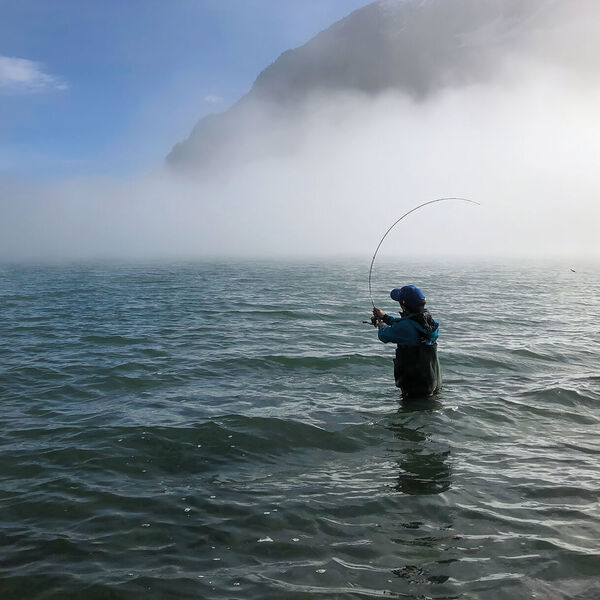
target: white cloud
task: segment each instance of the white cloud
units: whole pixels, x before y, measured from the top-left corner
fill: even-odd
[[[0,91],[21,92],[36,92],[54,90],[64,90],[68,87],[65,82],[56,77],[46,73],[42,70],[42,66],[38,63],[27,59],[14,57],[0,56]]]
[[[220,103],[223,99],[224,98],[214,95],[206,95],[204,98],[205,102],[206,102],[210,104],[215,104]]]

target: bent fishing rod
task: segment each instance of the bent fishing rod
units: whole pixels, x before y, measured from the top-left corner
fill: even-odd
[[[413,208],[404,214],[389,227],[378,244],[370,264],[368,280],[369,293],[373,308],[375,308],[375,304],[372,291],[372,272],[374,263],[379,250],[386,237],[397,224],[412,213],[426,206],[445,201],[456,200],[466,202],[473,204],[480,205],[480,203],[472,200],[460,197],[443,197],[423,203]],[[369,323],[376,325],[373,318],[369,321],[363,321],[363,323]]]

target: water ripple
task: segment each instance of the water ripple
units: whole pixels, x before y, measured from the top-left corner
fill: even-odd
[[[404,281],[420,283],[441,326],[440,353],[446,385],[437,400],[401,404],[391,376],[392,349],[377,343],[373,329],[361,324],[370,311],[364,276],[369,266],[362,263],[194,263],[171,265],[92,265],[7,267],[0,270],[0,357],[0,393],[4,403],[0,439],[0,597],[12,600],[50,599],[219,598],[269,599],[318,597],[495,600],[538,597],[547,600],[595,600],[600,597],[598,525],[600,381],[597,371],[600,336],[588,326],[600,318],[600,276],[597,267],[580,267],[576,276],[559,265],[392,264],[380,261],[374,280],[375,297],[389,311],[388,288]],[[233,302],[231,290],[244,290]]]

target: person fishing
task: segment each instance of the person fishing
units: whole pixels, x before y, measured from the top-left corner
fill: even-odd
[[[404,398],[427,398],[438,392],[441,387],[441,374],[437,351],[437,341],[439,333],[439,324],[425,308],[426,300],[421,290],[412,284],[391,290],[390,297],[395,301],[399,302],[401,309],[400,317],[390,316],[374,305],[372,322],[378,329],[378,339],[384,343],[396,343],[397,347],[394,361],[394,376],[396,386],[400,388]]]

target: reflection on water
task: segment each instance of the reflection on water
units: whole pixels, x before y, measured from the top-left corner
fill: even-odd
[[[452,509],[436,497],[449,489],[452,482],[452,472],[450,462],[451,450],[443,440],[437,440],[435,434],[435,413],[443,406],[437,399],[403,401],[397,413],[390,417],[385,426],[393,433],[395,443],[394,454],[398,469],[397,481],[391,489],[406,496],[406,502],[420,506],[420,511],[430,515],[430,519],[400,523],[400,528],[392,539],[397,546],[404,563],[391,571],[403,583],[415,598],[431,598],[448,600],[463,597],[456,594],[450,583],[453,565],[459,561],[456,548],[459,539],[454,530]],[[425,554],[429,559],[423,560]]]
[[[404,459],[399,461],[400,472],[396,489],[403,493],[411,495],[426,495],[444,493],[450,486],[450,468],[445,461],[451,452],[447,451],[443,453],[420,454],[416,452],[409,452]]]
[[[394,488],[398,491],[413,496],[441,494],[451,487],[451,468],[449,463],[450,449],[442,443],[433,440],[428,432],[428,426],[427,419],[418,419],[419,415],[415,415],[416,419],[406,418],[407,414],[414,413],[432,413],[441,407],[441,403],[433,398],[420,400],[404,401],[397,414],[393,416],[387,426],[394,436],[400,442],[399,455],[397,461],[399,468],[398,481]]]
[[[427,411],[433,411],[440,410],[443,406],[441,402],[435,396],[429,397],[417,399],[409,399],[400,398],[400,407],[398,411],[400,413],[420,412]]]
[[[392,571],[395,575],[404,579],[409,583],[416,584],[425,584],[429,583],[440,584],[445,583],[450,579],[450,575],[433,575],[426,569],[418,565],[408,565]],[[457,562],[457,559],[448,559],[450,560],[436,561],[436,565],[443,565]]]

